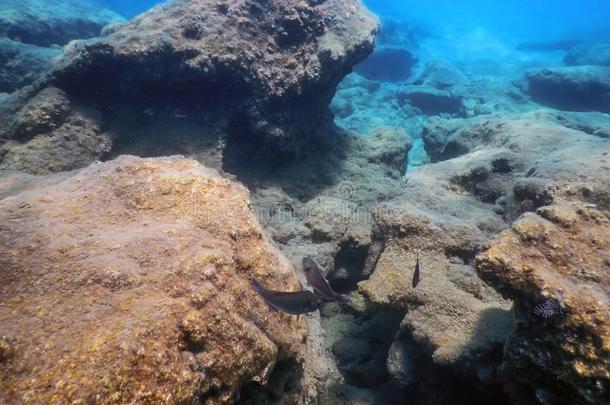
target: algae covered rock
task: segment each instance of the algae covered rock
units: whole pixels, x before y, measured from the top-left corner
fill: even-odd
[[[112,137],[106,130],[106,126],[99,111],[89,107],[72,103],[64,92],[54,87],[47,87],[37,93],[35,87],[30,87],[12,97],[13,102],[0,106],[0,116],[3,120],[0,130],[0,169],[22,170],[34,174],[46,174],[82,167],[107,155],[112,145]],[[31,98],[27,97],[31,94],[36,94]]]
[[[276,364],[293,364],[297,376],[302,363],[306,328],[303,320],[271,311],[250,288],[251,277],[280,290],[300,289],[289,263],[268,243],[250,211],[248,190],[189,160],[179,157],[148,159],[124,156],[107,163],[92,165],[82,170],[45,177],[19,176],[5,172],[1,178],[0,223],[0,353],[0,402],[89,402],[112,403],[145,402],[228,402],[237,398],[240,388],[249,381],[265,382]],[[299,380],[284,382],[298,392]]]
[[[286,153],[294,152],[323,130],[332,129],[332,116],[329,105],[337,85],[353,66],[372,51],[378,22],[359,2],[345,0],[311,1],[274,0],[262,2],[248,2],[233,0],[192,0],[170,2],[155,8],[125,24],[109,28],[103,37],[95,40],[77,42],[70,45],[54,73],[54,84],[67,92],[88,100],[108,105],[117,100],[127,100],[136,106],[152,107],[155,103],[174,104],[187,115],[199,115],[221,110],[233,133],[243,143],[251,142],[251,147],[260,147],[261,140]]]
[[[507,230],[485,245],[483,251],[477,258],[477,270],[481,277],[515,302],[515,314],[518,326],[508,339],[504,361],[504,373],[519,384],[510,388],[516,400],[536,397],[545,399],[544,403],[607,403],[610,398],[610,239],[609,235],[610,224],[607,213],[587,205],[563,203],[540,208],[534,213],[525,214]]]

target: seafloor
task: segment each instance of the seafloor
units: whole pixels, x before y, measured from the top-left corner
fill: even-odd
[[[128,20],[136,9],[110,0],[117,13],[85,0],[2,0],[0,7],[0,403],[111,403],[384,404],[610,404],[610,36],[527,42],[506,49],[485,37],[467,38],[460,32],[440,36],[407,19],[378,18],[357,0],[175,0]],[[294,291],[308,287],[300,263],[308,255],[323,267],[332,289],[351,298],[351,304],[325,302],[319,310],[299,317],[273,311],[249,285],[252,277],[273,290]]]

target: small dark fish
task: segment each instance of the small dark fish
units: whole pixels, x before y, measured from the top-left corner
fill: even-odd
[[[420,269],[419,253],[418,251],[417,256],[416,263],[412,281],[412,288],[416,288],[420,281],[421,280]]]
[[[560,310],[560,308],[557,302],[549,299],[539,304],[534,308],[533,312],[535,316],[543,318],[548,319],[556,315]]]
[[[319,300],[317,296],[310,291],[285,292],[269,290],[263,287],[254,277],[251,282],[252,287],[266,302],[272,309],[294,315],[299,315],[315,311],[315,310],[319,309]]]
[[[328,282],[324,276],[322,271],[315,261],[310,257],[303,257],[302,265],[308,284],[312,287],[317,295],[322,299],[326,301],[337,301],[348,305],[352,303],[351,299],[343,296],[333,291]]]

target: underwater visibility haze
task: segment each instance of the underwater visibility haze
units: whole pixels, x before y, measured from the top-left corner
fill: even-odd
[[[50,403],[355,404],[435,405],[440,404],[610,404],[610,5],[609,1],[352,0],[0,0],[0,404]]]

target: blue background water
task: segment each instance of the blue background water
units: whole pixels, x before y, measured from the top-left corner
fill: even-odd
[[[509,43],[519,42],[525,40],[546,40],[550,39],[582,37],[604,33],[607,37],[610,30],[610,1],[606,0],[473,0],[366,0],[365,4],[373,11],[382,17],[400,17],[418,21],[432,31],[455,30],[483,30],[491,32]],[[94,0],[97,2],[130,18],[162,1],[156,0]]]

